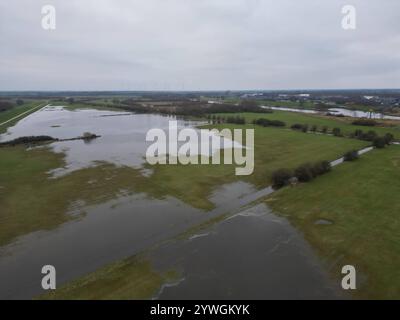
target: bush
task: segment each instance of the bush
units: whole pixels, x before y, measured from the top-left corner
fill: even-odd
[[[228,116],[226,119],[227,124],[228,123],[237,124],[245,124],[245,119],[244,117],[236,116],[237,117],[232,116]],[[221,121],[221,117],[217,117],[217,122],[220,123]]]
[[[325,134],[328,132],[328,127],[327,126],[323,126],[323,127],[321,132]]]
[[[334,136],[341,136],[341,129],[339,128],[333,128],[332,133]]]
[[[320,161],[316,163],[315,163],[312,169],[313,170],[313,174],[316,178],[316,176],[322,175],[330,171],[331,171],[331,166],[330,162],[326,161]]]
[[[378,124],[375,120],[369,119],[358,119],[352,122],[353,125],[366,126],[376,126]]]
[[[272,176],[273,186],[276,188],[280,188],[288,184],[290,179],[293,177],[293,172],[287,169],[280,169],[273,172]]]
[[[351,150],[353,151],[349,151],[345,153],[343,157],[344,159],[344,161],[353,161],[358,159],[359,157],[359,155],[357,150]]]
[[[389,145],[394,139],[394,138],[393,134],[390,133],[386,133],[383,138],[384,138],[386,144]]]
[[[306,182],[310,181],[315,177],[314,175],[313,168],[311,164],[304,164],[296,168],[294,173],[298,180],[302,182]]]
[[[315,125],[313,125],[310,130],[310,131],[315,132],[317,131],[317,126]]]
[[[14,107],[13,103],[12,103],[8,101],[0,101],[0,112],[8,110]]]
[[[291,129],[296,130],[300,130],[304,132],[307,132],[308,130],[308,126],[306,123],[305,125],[301,124],[293,124],[291,127]]]
[[[357,137],[361,140],[369,141],[373,141],[376,137],[377,139],[377,135],[375,131],[374,131],[371,130],[366,133],[361,132],[361,134]]]
[[[291,129],[297,130],[301,130],[303,126],[304,125],[298,124],[293,124],[292,126],[291,124]]]
[[[376,148],[380,149],[385,148],[386,145],[386,141],[384,137],[377,137],[373,140],[373,144]]]
[[[253,124],[260,125],[265,127],[270,126],[281,127],[285,127],[286,125],[286,123],[282,121],[276,120],[271,120],[263,118],[259,118],[259,119],[253,121]]]
[[[358,129],[354,131],[354,135],[357,139],[358,138],[362,137],[363,133],[363,131],[359,129]]]

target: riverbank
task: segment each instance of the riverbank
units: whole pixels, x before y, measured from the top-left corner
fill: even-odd
[[[17,106],[7,111],[0,112],[0,134],[6,132],[7,128],[14,125],[19,121],[30,114],[35,112],[46,105],[46,103],[42,101],[31,101],[27,102],[20,106]]]

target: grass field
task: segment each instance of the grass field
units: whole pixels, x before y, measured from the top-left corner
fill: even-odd
[[[274,170],[281,168],[293,168],[303,163],[321,160],[333,160],[339,157],[346,151],[354,148],[359,149],[367,145],[366,143],[361,141],[320,135],[304,134],[290,130],[258,127],[257,125],[255,132],[255,160],[254,173],[249,176],[243,176],[239,178],[253,184],[258,188],[265,187],[271,184],[271,175]],[[239,177],[235,175],[235,165],[211,165],[185,166],[181,165],[171,166],[162,165],[154,167],[155,173],[151,178],[154,183],[171,195],[198,208],[211,209],[214,205],[207,199],[214,188],[225,183],[236,181]],[[210,126],[218,129],[227,128],[235,128],[250,129],[255,127],[251,125],[241,126],[224,124],[217,126]]]
[[[288,127],[295,123],[304,124],[308,124],[311,128],[312,124],[318,126],[319,131],[323,126],[327,126],[331,132],[331,130],[336,127],[341,129],[342,133],[348,134],[353,132],[358,129],[362,130],[365,132],[372,130],[376,131],[379,135],[383,135],[389,132],[393,134],[398,139],[400,139],[400,122],[398,122],[393,126],[382,127],[378,126],[372,127],[351,125],[353,124],[349,123],[355,119],[341,118],[337,118],[308,114],[285,111],[280,111],[274,110],[274,112],[269,114],[267,113],[263,114],[257,113],[239,113],[235,114],[246,118],[247,123],[255,119],[262,118],[266,118],[272,120],[280,120],[285,122]],[[229,116],[229,114],[218,114],[224,117]],[[385,122],[379,119],[379,122],[385,123]],[[390,123],[395,123],[391,121]]]
[[[358,273],[358,287],[354,294],[358,298],[400,299],[400,203],[399,199],[400,191],[400,146],[392,146],[386,149],[374,151],[361,157],[358,161],[341,165],[328,174],[320,177],[310,183],[300,185],[294,188],[285,188],[273,194],[266,200],[269,206],[273,208],[275,213],[285,216],[300,230],[325,261],[333,276],[339,280],[342,266],[347,264],[354,265]],[[334,223],[330,225],[316,225],[315,220],[324,219]]]

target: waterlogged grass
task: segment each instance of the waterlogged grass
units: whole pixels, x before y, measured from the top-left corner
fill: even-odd
[[[400,121],[389,121],[379,120],[377,121],[383,124],[388,124],[385,127],[379,126],[372,127],[351,125],[351,122],[356,119],[321,116],[323,115],[316,115],[285,111],[280,111],[274,110],[274,112],[269,114],[267,113],[263,114],[257,113],[238,113],[234,115],[245,117],[247,122],[251,123],[252,120],[260,118],[266,118],[272,120],[280,120],[285,122],[288,128],[294,123],[304,124],[308,124],[310,128],[314,125],[316,125],[320,131],[324,126],[328,127],[329,131],[336,127],[341,129],[342,133],[348,134],[352,133],[356,130],[359,129],[365,132],[372,130],[376,131],[379,135],[383,135],[387,133],[391,133],[398,139],[400,139]],[[218,114],[224,118],[228,115],[226,114]]]
[[[332,274],[340,281],[341,277],[340,271],[343,265],[354,265],[358,273],[357,290],[353,291],[355,297],[373,299],[400,299],[400,202],[399,198],[400,190],[400,146],[392,146],[383,150],[376,150],[363,156],[355,162],[345,163],[336,168],[332,172],[306,184],[302,184],[294,188],[285,188],[271,195],[267,200],[268,205],[274,209],[275,213],[283,215],[289,219],[295,226],[303,232],[305,237],[317,250],[327,263]],[[328,220],[334,223],[330,225],[316,225],[315,221],[320,219]]]
[[[115,197],[123,190],[131,188],[135,181],[135,177],[140,176],[139,172],[129,168],[119,169],[109,164],[77,171],[58,179],[50,179],[47,171],[64,166],[63,154],[56,154],[46,149],[26,150],[22,147],[8,147],[0,149],[0,245],[4,245],[17,237],[34,231],[53,228],[71,219],[71,215],[67,214],[72,205],[80,200],[87,204],[99,203]]]
[[[154,270],[150,262],[145,259],[135,256],[112,264],[102,268],[79,279],[71,282],[49,293],[40,296],[39,299],[46,300],[119,300],[149,299],[154,296],[164,283],[168,283],[177,279],[178,273],[172,270],[164,273],[160,273]]]
[[[171,196],[199,209],[210,210],[215,206],[209,199],[215,189],[226,183],[242,180],[252,183],[259,188],[271,185],[271,173],[278,168],[293,168],[305,162],[327,159],[334,160],[348,150],[365,146],[364,142],[327,136],[303,134],[289,130],[257,127],[255,133],[255,166],[253,175],[240,177],[235,175],[235,165],[166,165],[146,166],[154,172],[150,177],[143,176],[140,170],[127,167],[116,167],[111,164],[102,163],[95,167],[80,170],[56,179],[49,179],[48,171],[64,166],[63,156],[42,148],[28,151],[21,147],[0,148],[0,231],[0,245],[5,245],[19,236],[40,230],[51,229],[73,218],[68,212],[76,203],[93,204],[104,202],[116,197],[122,193],[145,193],[151,197],[159,199]],[[244,126],[241,128],[252,128],[252,126]]]
[[[105,111],[118,111],[127,112],[121,108],[119,108],[115,106],[110,106],[112,103],[107,104],[102,102],[93,102],[97,104],[89,104],[77,102],[71,103],[67,103],[64,101],[54,101],[50,104],[53,106],[62,106],[66,109],[72,111],[87,109]]]

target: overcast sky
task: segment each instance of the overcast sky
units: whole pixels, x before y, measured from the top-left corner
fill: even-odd
[[[358,88],[400,88],[400,0],[394,0],[215,0],[50,0],[0,0],[0,90],[197,90]],[[56,7],[56,31],[44,30],[41,25],[41,7],[50,3]],[[357,8],[357,30],[343,30],[341,9],[348,3]]]

